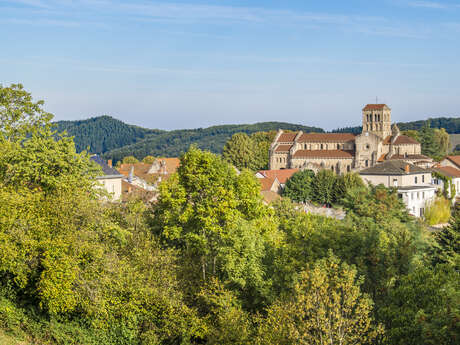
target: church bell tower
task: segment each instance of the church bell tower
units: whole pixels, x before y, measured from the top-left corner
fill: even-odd
[[[370,132],[384,139],[392,134],[391,129],[391,109],[385,104],[368,104],[362,109],[363,118],[362,122],[363,126],[363,133]]]

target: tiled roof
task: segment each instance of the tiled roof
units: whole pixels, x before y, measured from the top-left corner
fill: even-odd
[[[376,110],[380,110],[388,106],[385,104],[367,104],[363,109],[363,111]]]
[[[130,183],[124,180],[122,180],[122,199],[123,201],[127,201],[131,198],[141,198],[145,200],[149,201],[153,199],[155,195],[155,192],[149,191],[146,190],[140,187]]]
[[[449,160],[458,166],[460,167],[460,155],[457,155],[453,156],[448,156],[445,158]]]
[[[299,150],[294,153],[294,158],[347,158],[352,159],[354,155],[354,153],[350,151],[340,150]]]
[[[275,152],[289,152],[289,151],[292,146],[293,145],[279,145],[275,150]]]
[[[421,168],[413,164],[399,160],[389,160],[378,164],[373,167],[365,169],[360,171],[359,174],[364,175],[406,175],[406,167],[409,166],[409,174],[420,173],[428,173],[429,170]]]
[[[394,143],[395,145],[408,144],[419,144],[419,142],[413,138],[405,135],[399,135],[396,139]],[[384,145],[389,145],[391,141],[392,136],[389,136],[385,138],[383,142]]]
[[[299,169],[281,169],[279,170],[264,170],[258,171],[258,173],[268,178],[273,178],[271,179],[277,178],[278,180],[281,184],[285,184],[288,179],[295,173],[299,171]]]
[[[429,157],[421,154],[409,154],[407,155],[394,155],[389,158],[391,160],[419,160],[421,159],[431,161],[429,160],[433,160]]]
[[[278,139],[278,142],[294,142],[294,140],[298,132],[290,132],[288,133],[282,133]]]
[[[433,170],[438,172],[446,176],[453,178],[460,178],[460,169],[457,169],[453,167],[447,166],[439,166],[433,169]]]
[[[346,142],[355,140],[355,135],[351,133],[305,133],[301,135],[301,137],[297,140],[300,142]]]
[[[276,178],[272,178],[268,177],[267,178],[263,178],[257,179],[260,181],[261,185],[261,191],[270,191],[272,187],[275,182]]]
[[[106,163],[104,159],[103,159],[98,155],[92,155],[89,159],[99,165],[102,169],[104,176],[116,176],[121,174],[115,169],[111,167]]]
[[[281,197],[278,193],[271,191],[261,191],[261,194],[263,198],[264,202],[268,204],[281,198]]]
[[[143,179],[147,181],[149,177],[148,172],[150,168],[151,164],[141,163],[137,163],[133,164],[121,164],[120,168],[119,169],[120,173],[127,177],[129,176],[131,169],[131,167],[134,167],[134,175]]]
[[[167,174],[170,174],[175,173],[180,165],[180,159],[178,158],[158,158],[159,161],[163,161],[165,163],[166,169]]]

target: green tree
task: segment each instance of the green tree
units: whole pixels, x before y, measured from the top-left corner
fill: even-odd
[[[449,345],[458,344],[460,329],[460,276],[459,271],[448,265],[439,265],[434,269],[427,267],[421,266],[400,280],[387,296],[386,303],[379,311],[379,317],[385,322],[387,331],[387,344],[404,345],[444,344]]]
[[[276,131],[270,131],[268,132],[258,132],[251,134],[250,138],[252,139],[255,144],[255,150],[254,154],[255,164],[255,170],[263,170],[268,169],[269,165],[269,150],[272,143],[276,135]]]
[[[149,156],[145,156],[142,160],[143,163],[149,164],[153,164],[153,162],[154,162],[156,158],[154,156],[148,155]]]
[[[122,163],[125,164],[134,164],[139,162],[139,160],[133,156],[127,156],[123,158]]]
[[[360,344],[373,343],[376,338],[383,333],[382,327],[374,324],[372,315],[373,301],[359,289],[364,279],[358,277],[356,269],[339,260],[335,255],[330,254],[327,258],[317,261],[314,266],[302,272],[300,281],[296,287],[294,297],[279,301],[269,308],[267,317],[260,321],[258,344]]]
[[[337,202],[340,202],[342,198],[346,195],[347,191],[356,188],[364,188],[365,185],[361,178],[359,174],[355,173],[346,173],[348,174],[341,175],[337,177],[334,189],[335,196],[334,197]]]
[[[457,210],[452,216],[450,221],[449,226],[444,228],[438,232],[435,233],[434,237],[436,242],[433,250],[432,257],[435,264],[440,263],[448,263],[452,265],[457,265],[460,263],[460,210]],[[459,269],[458,265],[457,269]]]
[[[318,171],[312,183],[313,186],[312,191],[313,191],[312,196],[313,196],[312,200],[322,204],[330,205],[335,202],[335,198],[334,187],[336,183],[336,175],[332,171],[325,169]]]
[[[245,133],[235,133],[232,137],[225,145],[222,154],[225,159],[239,169],[249,169],[254,170],[256,164],[254,160],[255,156],[256,146],[253,140]]]
[[[283,191],[283,196],[290,198],[291,200],[304,203],[311,200],[313,197],[312,192],[313,188],[312,184],[315,178],[314,172],[310,170],[303,170],[293,174],[291,178],[287,180],[285,187]]]
[[[192,147],[181,159],[181,164],[177,173],[160,186],[160,197],[154,208],[152,223],[153,229],[167,244],[180,250],[184,261],[188,263],[188,279],[195,289],[215,276],[226,283],[238,288],[242,294],[255,294],[250,287],[263,285],[264,281],[260,262],[263,255],[265,233],[270,226],[269,216],[270,212],[261,202],[260,189],[258,182],[250,172],[244,172],[238,175],[232,166],[219,157],[209,152],[204,152]]]

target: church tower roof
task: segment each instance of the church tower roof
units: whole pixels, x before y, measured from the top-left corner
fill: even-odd
[[[385,108],[390,108],[385,104],[367,104],[363,109],[363,111],[380,110],[384,109]]]

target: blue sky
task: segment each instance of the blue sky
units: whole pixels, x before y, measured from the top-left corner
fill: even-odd
[[[108,114],[127,122],[147,127],[168,129],[203,127],[218,124],[269,121],[283,121],[319,126],[327,129],[360,124],[362,105],[374,102],[376,97],[393,108],[393,121],[406,121],[436,116],[460,116],[460,1],[449,0],[429,1],[394,0],[367,1],[355,0],[325,1],[293,0],[214,1],[68,0],[0,0],[0,83],[4,85],[20,82],[38,99],[44,99],[48,110],[58,119],[79,119]]]

